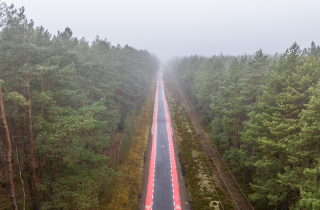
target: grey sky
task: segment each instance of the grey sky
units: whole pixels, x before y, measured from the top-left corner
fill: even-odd
[[[284,52],[295,40],[302,48],[310,46],[311,40],[320,45],[320,0],[196,0],[87,0],[3,0],[8,4],[14,3],[16,7],[25,6],[28,19],[33,19],[37,26],[42,25],[54,35],[58,30],[62,31],[67,26],[71,28],[75,36],[80,38],[84,36],[87,40],[92,41],[97,34],[102,38],[106,38],[114,45],[118,44],[123,45],[127,44],[139,49],[145,49],[156,54],[163,60],[175,56],[198,54],[202,55],[225,54],[236,55],[246,53],[250,54],[261,48],[265,53]]]

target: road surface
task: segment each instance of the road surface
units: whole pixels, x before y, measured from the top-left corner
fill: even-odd
[[[155,101],[153,122],[152,131],[152,144],[147,191],[145,207],[145,210],[180,210],[181,208],[178,179],[172,137],[172,128],[169,120],[167,103],[165,98],[162,77],[162,73],[160,72],[158,77],[155,97]]]

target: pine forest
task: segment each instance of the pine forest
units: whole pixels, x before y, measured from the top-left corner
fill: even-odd
[[[198,123],[208,137],[210,146],[215,149],[231,170],[227,173],[239,183],[237,188],[246,196],[240,198],[258,210],[320,210],[320,46],[312,41],[310,47],[302,48],[296,41],[283,52],[269,54],[258,48],[254,54],[205,56],[199,55],[174,57],[161,64],[160,60],[155,54],[126,45],[113,45],[106,39],[98,36],[92,41],[76,37],[69,26],[53,35],[43,26],[36,26],[33,20],[26,16],[24,7],[18,8],[0,1],[0,209],[27,210],[64,210],[127,209],[152,209],[154,186],[148,187],[148,180],[153,184],[157,166],[155,161],[155,141],[161,138],[152,133],[162,129],[153,118],[155,103],[159,103],[159,119],[163,119],[170,149],[170,162],[168,166],[169,190],[178,189],[184,206],[191,205],[186,210],[197,209],[222,209],[213,206],[215,195],[210,195],[197,174],[204,170],[197,157],[205,157],[203,164],[208,163],[208,179],[215,178],[213,171],[219,167],[213,163],[202,147],[195,153],[191,145],[201,141],[193,119],[186,116],[194,112]],[[233,203],[217,178],[211,182],[216,191],[221,206],[224,201],[227,209],[236,209]],[[185,104],[190,104],[188,111]],[[172,162],[171,155],[176,155]],[[175,199],[171,194],[168,198]]]
[[[207,132],[211,134],[212,142],[232,168],[232,172],[248,195],[249,199],[257,209],[320,209],[320,85],[320,48],[313,41],[309,49],[301,49],[296,42],[282,54],[268,55],[259,50],[253,55],[231,56],[220,55],[210,57],[194,56],[172,59],[166,68],[178,79],[189,100],[194,106],[202,124],[207,128]]]
[[[30,209],[91,209],[98,206],[98,197],[100,186],[118,173],[106,165],[108,157],[103,154],[116,132],[128,132],[126,141],[122,144],[124,149],[129,147],[130,141],[131,124],[126,127],[125,119],[132,110],[138,110],[141,105],[141,101],[145,100],[150,83],[155,75],[158,67],[158,62],[155,56],[144,50],[137,50],[129,46],[112,46],[107,40],[97,37],[90,45],[85,38],[80,39],[73,37],[72,30],[68,28],[53,37],[44,27],[35,27],[33,21],[28,20],[24,13],[24,8],[18,9],[0,2],[0,107],[1,111],[0,138],[0,209]]]

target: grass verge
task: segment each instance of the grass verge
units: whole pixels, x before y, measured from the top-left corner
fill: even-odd
[[[212,169],[215,167],[208,156],[203,153],[203,147],[190,119],[181,103],[180,103],[178,90],[175,84],[167,81],[165,87],[171,112],[173,124],[175,128],[178,145],[181,156],[181,158],[185,172],[185,178],[188,188],[191,205],[193,210],[203,210],[216,209],[214,210],[222,209],[219,202],[221,201],[225,210],[233,209],[233,206],[217,183]]]

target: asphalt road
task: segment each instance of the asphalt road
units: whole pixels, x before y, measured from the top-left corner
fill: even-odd
[[[178,185],[177,174],[171,132],[171,128],[166,105],[166,101],[164,97],[162,77],[160,73],[158,78],[155,103],[155,109],[153,127],[153,142],[151,156],[149,176],[147,197],[145,210],[176,210],[181,209],[180,204],[179,186]]]

